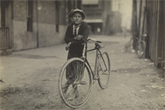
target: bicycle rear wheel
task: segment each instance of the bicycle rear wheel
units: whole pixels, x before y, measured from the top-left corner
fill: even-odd
[[[139,58],[141,58],[145,56],[146,44],[144,41],[141,41],[137,43],[137,53]]]
[[[85,104],[89,98],[90,93],[91,89],[92,81],[91,73],[89,67],[82,59],[78,58],[73,58],[69,60],[68,60],[64,66],[63,67],[60,73],[59,80],[59,90],[61,97],[65,103],[67,105],[72,108],[77,108]]]
[[[97,66],[97,72],[99,76],[98,82],[99,86],[103,89],[107,88],[110,76],[110,60],[108,55],[107,52],[104,52],[101,57],[101,55],[98,55],[98,60],[99,62]]]

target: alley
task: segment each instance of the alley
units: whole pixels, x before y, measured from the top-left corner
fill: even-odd
[[[102,44],[105,45],[104,51],[107,51],[110,57],[111,65],[111,71],[110,80],[108,88],[103,90],[99,87],[97,83],[93,84],[90,98],[86,104],[77,110],[165,110],[165,80],[163,79],[154,65],[149,59],[138,59],[137,55],[133,53],[123,51],[124,46],[129,40],[131,36],[127,37],[117,36],[91,36],[91,37],[102,41]],[[0,100],[1,98],[0,104],[1,110],[71,110],[71,108],[67,107],[61,99],[58,90],[58,76],[63,65],[66,61],[67,53],[65,50],[65,44],[62,44],[53,46],[35,49],[13,52],[13,55],[0,57],[0,73],[3,73],[0,77],[5,83],[1,83]],[[94,52],[88,53],[88,58],[92,65],[94,64],[93,60]],[[95,45],[93,43],[89,43],[87,48],[91,48]]]

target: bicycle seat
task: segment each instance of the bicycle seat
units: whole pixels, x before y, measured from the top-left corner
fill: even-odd
[[[104,48],[105,46],[98,43],[96,43],[97,47],[100,48]]]
[[[97,40],[96,42],[98,43],[102,43],[102,42]]]

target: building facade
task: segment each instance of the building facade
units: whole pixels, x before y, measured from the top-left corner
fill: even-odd
[[[85,0],[5,0],[7,1],[2,0],[0,3],[0,52],[2,55],[8,52],[18,51],[23,50],[36,48],[49,46],[57,44],[63,43],[64,36],[66,27],[69,23],[68,17],[68,13],[73,9],[78,8],[83,9],[86,14],[86,19],[84,20],[88,23],[91,30],[91,34],[105,34],[109,35],[121,31],[121,16],[119,12],[113,12],[111,8],[111,0],[91,0],[93,1]]]
[[[82,8],[86,14],[86,18],[85,20],[88,24],[89,25],[91,30],[91,34],[104,34],[108,35],[116,33],[121,31],[121,14],[118,12],[113,12],[112,9],[112,1],[110,0],[90,0],[92,1],[86,0],[82,0]]]
[[[62,43],[63,42],[66,26],[68,23],[68,16],[67,18],[68,13],[72,8],[76,8],[81,6],[81,1],[79,0],[46,0],[48,1],[42,0],[8,0],[6,1],[0,1],[0,50],[2,54],[5,54],[5,52],[10,51],[16,51],[35,48],[44,47]]]

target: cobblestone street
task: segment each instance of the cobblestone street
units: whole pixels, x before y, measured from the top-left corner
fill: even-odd
[[[165,80],[162,76],[162,71],[157,70],[153,63],[148,59],[139,59],[135,53],[127,52],[123,51],[125,44],[129,41],[130,37],[114,36],[91,36],[91,37],[102,41],[102,44],[106,46],[103,50],[108,52],[110,58],[111,64],[111,70],[110,81],[107,89],[102,90],[96,82],[92,87],[91,96],[86,104],[77,110],[165,110]],[[67,107],[60,97],[58,90],[58,77],[61,69],[63,65],[66,61],[67,55],[67,51],[65,51],[65,44],[62,44],[54,46],[27,50],[15,52],[14,51],[12,55],[0,57],[0,77],[5,83],[1,83],[0,98],[0,104],[1,110],[71,110],[71,108]],[[89,62],[93,65],[95,52],[90,52],[88,55]],[[89,43],[87,48],[91,48],[95,45],[93,43]]]

